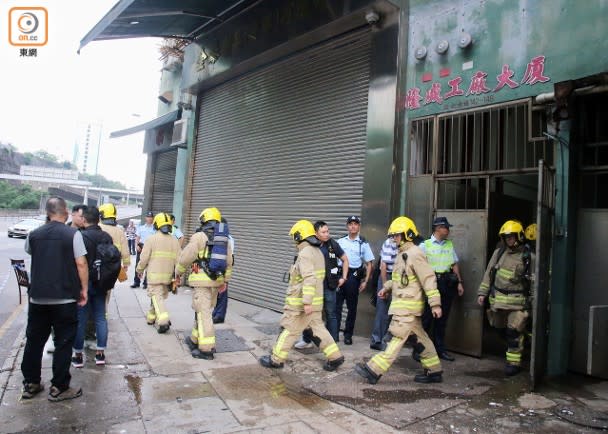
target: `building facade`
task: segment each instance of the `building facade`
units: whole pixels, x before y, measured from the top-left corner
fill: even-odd
[[[608,278],[602,265],[608,238],[608,206],[601,192],[607,181],[608,116],[605,104],[608,87],[608,40],[603,22],[608,13],[608,3],[601,0],[448,1],[284,0],[206,2],[179,21],[166,2],[121,1],[84,39],[83,45],[90,40],[163,34],[181,38],[183,58],[168,55],[161,82],[159,118],[129,130],[146,130],[145,151],[149,154],[145,209],[174,212],[189,235],[195,230],[201,209],[216,205],[227,218],[238,244],[237,264],[231,287],[231,297],[279,310],[282,305],[286,274],[294,254],[286,233],[294,221],[303,218],[328,221],[333,233],[344,233],[345,217],[354,214],[362,215],[363,233],[377,253],[392,217],[403,213],[413,218],[423,234],[428,235],[433,216],[446,216],[455,225],[452,233],[460,258],[467,291],[450,316],[448,344],[452,350],[477,356],[497,351],[482,309],[475,304],[476,291],[503,220],[514,218],[538,225],[537,258],[530,361],[532,379],[573,371],[608,378],[608,343],[599,336],[608,322],[608,297],[599,285]],[[371,327],[372,307],[362,302],[356,332],[364,335]],[[138,13],[141,29],[126,28]],[[186,1],[172,7],[195,7]]]

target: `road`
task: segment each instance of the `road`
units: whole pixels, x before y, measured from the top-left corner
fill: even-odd
[[[18,288],[15,274],[10,264],[10,259],[25,259],[27,268],[29,271],[29,257],[24,250],[24,239],[14,238],[8,238],[5,228],[1,228],[5,230],[0,232],[0,342],[0,369],[4,364],[5,360],[10,353],[14,343],[26,321],[27,300],[25,294],[26,288],[22,289],[23,293],[21,305],[19,303]]]

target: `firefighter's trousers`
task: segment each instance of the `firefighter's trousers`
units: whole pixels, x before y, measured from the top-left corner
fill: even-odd
[[[195,319],[191,334],[191,339],[193,343],[197,344],[200,351],[207,352],[212,352],[215,348],[215,332],[212,317],[212,312],[216,304],[218,291],[218,287],[194,287],[192,295],[192,308],[195,313]]]
[[[420,361],[424,369],[431,373],[435,373],[442,372],[442,367],[434,346],[432,340],[429,338],[422,325],[421,317],[412,315],[393,315],[389,328],[390,332],[393,336],[392,340],[388,343],[386,349],[369,360],[367,364],[368,368],[378,376],[386,373],[397,358],[405,342],[410,334],[416,334],[418,341],[424,348],[420,355]]]
[[[303,331],[307,328],[311,328],[314,336],[318,337],[320,341],[319,347],[329,361],[335,360],[343,356],[342,355],[336,343],[326,328],[320,311],[307,315],[302,311],[285,311],[280,322],[283,330],[278,337],[272,352],[272,360],[276,363],[283,363],[287,359],[289,351],[300,337]]]
[[[527,310],[516,310],[498,309],[492,310],[488,309],[487,314],[490,325],[496,328],[506,328],[506,338],[507,342],[506,363],[516,366],[520,366],[524,347],[524,332],[529,314]]]
[[[148,324],[153,324],[156,322],[158,326],[164,325],[168,325],[170,320],[168,311],[165,309],[164,301],[168,296],[168,285],[162,284],[148,284],[147,293],[151,300],[151,305],[146,317]]]

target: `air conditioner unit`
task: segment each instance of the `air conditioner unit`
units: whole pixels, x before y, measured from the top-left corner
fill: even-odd
[[[187,119],[182,119],[174,122],[173,127],[172,137],[171,141],[170,146],[181,146],[185,147],[187,140]]]

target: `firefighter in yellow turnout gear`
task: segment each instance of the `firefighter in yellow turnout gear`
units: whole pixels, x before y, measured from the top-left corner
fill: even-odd
[[[305,220],[300,220],[294,224],[289,233],[297,246],[298,252],[296,259],[290,270],[290,278],[285,300],[284,311],[280,324],[284,328],[278,337],[271,354],[260,358],[260,364],[269,368],[282,368],[290,350],[306,328],[311,328],[314,336],[320,339],[319,347],[327,359],[323,367],[326,371],[334,371],[344,362],[344,358],[334,340],[326,328],[322,319],[323,297],[323,283],[325,275],[325,260],[323,254],[318,247],[321,243],[315,236],[315,232],[312,222]]]
[[[393,237],[399,249],[392,274],[392,279],[386,282],[377,296],[384,298],[392,292],[392,299],[388,313],[393,316],[389,328],[393,337],[386,347],[385,351],[374,356],[366,363],[357,364],[354,369],[371,384],[376,384],[380,377],[387,372],[398,356],[400,351],[410,334],[415,334],[418,339],[418,347],[421,351],[420,360],[425,372],[415,376],[414,381],[422,383],[442,382],[442,367],[432,341],[424,330],[421,321],[421,316],[424,310],[425,292],[434,318],[440,318],[442,313],[441,308],[440,294],[437,288],[435,273],[428,263],[425,254],[414,242],[419,236],[414,223],[411,219],[401,216],[392,221],[387,234]]]
[[[192,235],[188,244],[181,253],[176,266],[176,281],[179,283],[188,266],[193,268],[188,279],[188,285],[193,288],[192,298],[192,308],[195,313],[194,325],[191,332],[191,336],[185,339],[193,357],[210,360],[214,358],[216,344],[212,313],[217,301],[217,294],[226,290],[226,284],[230,279],[232,272],[232,251],[228,245],[226,259],[227,267],[224,275],[210,276],[201,264],[210,258],[209,237],[205,232],[215,224],[221,222],[221,213],[216,207],[203,209],[199,217],[201,228]]]
[[[529,315],[528,308],[528,303],[530,295],[530,283],[532,279],[534,256],[529,246],[524,243],[524,233],[523,226],[517,220],[509,220],[504,223],[499,232],[503,245],[495,250],[489,262],[478,291],[478,302],[480,306],[484,306],[485,298],[489,295],[490,309],[487,310],[488,320],[491,326],[498,328],[506,328],[506,334],[507,345],[505,375],[510,376],[517,374],[520,370],[522,354],[524,346],[524,332]]]
[[[156,321],[158,333],[164,333],[169,330],[170,326],[169,314],[164,305],[164,301],[167,297],[172,284],[174,269],[180,250],[178,241],[171,234],[172,225],[169,215],[165,213],[159,213],[154,217],[153,224],[157,232],[148,238],[142,250],[136,272],[141,275],[147,268],[147,276],[148,282],[147,293],[151,300],[151,307],[146,316],[147,324],[153,325]]]

